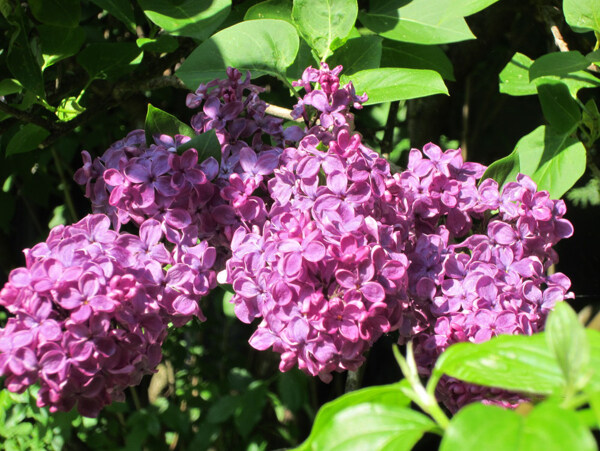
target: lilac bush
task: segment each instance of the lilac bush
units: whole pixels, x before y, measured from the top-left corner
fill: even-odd
[[[227,79],[205,83],[187,97],[187,107],[198,110],[190,124],[197,135],[214,130],[221,146],[222,158],[201,161],[188,136],[157,134],[149,144],[143,130],[133,131],[97,158],[83,151],[84,165],[74,176],[85,188],[95,214],[74,225],[54,229],[46,242],[26,251],[26,267],[14,270],[0,296],[0,303],[15,315],[0,332],[0,370],[10,390],[19,391],[39,380],[41,387],[38,404],[68,411],[75,403],[82,414],[92,415],[157,366],[168,323],[181,326],[194,316],[204,320],[197,301],[216,286],[215,269],[221,283],[233,286],[235,314],[244,323],[259,321],[249,343],[258,350],[272,349],[281,355],[280,371],[297,367],[328,382],[334,371],[355,370],[364,362],[366,352],[383,334],[398,330],[400,344],[414,339],[419,372],[428,376],[438,356],[452,343],[464,341],[483,342],[498,334],[531,334],[541,330],[554,303],[573,296],[567,276],[549,271],[558,258],[552,246],[573,233],[562,201],[552,200],[524,174],[502,188],[492,179],[481,180],[486,167],[463,161],[460,150],[443,151],[433,143],[410,152],[407,170],[393,173],[387,160],[366,146],[354,128],[351,107],[360,108],[367,96],[357,96],[351,83],[340,85],[341,65],[331,70],[324,62],[320,69],[308,68],[294,86],[306,91],[291,113],[305,123],[284,128],[281,120],[266,115],[267,104],[258,97],[261,90],[235,69],[227,70]],[[510,405],[520,401],[519,395],[479,388],[446,378],[438,386],[439,396],[452,411],[477,398]],[[116,232],[128,222],[139,227],[138,236]]]

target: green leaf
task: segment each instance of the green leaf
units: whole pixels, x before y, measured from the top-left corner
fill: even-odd
[[[600,0],[563,0],[563,11],[566,21],[576,33],[584,33],[593,30],[598,33],[600,33]]]
[[[439,451],[454,451],[458,450],[465,451],[475,450],[479,451],[484,448],[488,451],[513,451],[518,449],[518,436],[522,426],[522,420],[520,416],[511,410],[492,405],[485,405],[478,403],[473,403],[460,410],[452,419],[444,434]]]
[[[563,373],[566,384],[566,393],[573,394],[584,386],[588,378],[588,369],[590,361],[590,347],[585,330],[578,320],[576,313],[566,302],[559,302],[548,317],[545,328],[547,344],[552,351]]]
[[[299,39],[295,29],[292,25],[284,21],[269,19],[242,22],[218,32],[193,51],[176,73],[190,89],[196,89],[200,83],[226,77],[226,67],[235,67],[243,72],[251,70],[253,79],[266,74],[278,77],[283,80],[286,69],[293,63],[298,51]]]
[[[196,148],[198,155],[198,161],[201,162],[211,157],[215,159],[220,165],[222,157],[222,152],[220,143],[216,135],[215,130],[211,130],[198,135],[194,135],[191,140],[177,148],[178,153],[181,153],[190,148]]]
[[[186,36],[201,40],[207,39],[227,17],[231,8],[231,0],[185,0],[176,2],[168,0],[137,0],[148,19],[169,33],[176,36]]]
[[[556,52],[543,55],[534,61],[529,70],[530,81],[540,77],[552,75],[557,76],[563,76],[588,68],[589,62],[579,51],[569,51],[567,52]]]
[[[26,124],[14,135],[7,145],[6,152],[6,156],[28,152],[38,148],[38,146],[51,134],[45,129],[33,124]]]
[[[81,12],[79,0],[29,0],[28,4],[34,17],[41,22],[46,24],[65,27],[74,27],[78,26]]]
[[[148,51],[156,53],[168,53],[172,52],[178,48],[179,44],[176,38],[169,35],[164,34],[155,39],[147,38],[140,38],[136,40],[136,45],[144,51]]]
[[[351,75],[362,70],[379,68],[382,51],[382,38],[377,36],[364,36],[348,40],[345,45],[335,51],[333,55],[329,58],[329,66],[333,68],[339,65],[343,66],[345,75]]]
[[[82,28],[68,28],[49,25],[41,25],[37,27],[40,37],[41,48],[44,60],[43,70],[56,63],[77,53],[85,41],[85,33]]]
[[[583,88],[594,87],[600,87],[600,80],[589,73],[584,71],[580,71],[561,76],[549,76],[537,78],[531,82],[529,78],[529,69],[533,62],[530,58],[520,53],[516,53],[504,68],[500,74],[500,92],[510,95],[517,96],[530,95],[537,94],[536,85],[550,81],[561,81],[567,85],[572,96],[576,96],[578,91]]]
[[[301,39],[296,57],[293,63],[286,69],[286,78],[291,82],[296,81],[301,78],[305,69],[310,66],[319,67],[319,63],[313,54],[309,45],[302,39]]]
[[[356,73],[350,77],[341,77],[346,82],[351,79],[355,87],[356,92],[360,94],[366,92],[370,99],[364,104],[369,105],[386,102],[422,97],[437,94],[449,94],[439,73],[429,70],[397,68],[380,68],[361,71]]]
[[[466,17],[476,13],[486,8],[499,1],[500,0],[446,0],[450,2],[453,8],[453,12],[458,15]]]
[[[241,408],[235,413],[234,423],[239,433],[245,438],[247,438],[254,428],[260,421],[262,417],[262,411],[267,401],[267,387],[263,381],[255,381],[250,386],[246,392],[242,395]]]
[[[564,377],[552,353],[548,348],[543,334],[534,334],[533,336],[517,335],[501,335],[493,338],[489,341],[477,344],[468,342],[455,344],[449,347],[438,359],[433,371],[434,377],[439,378],[443,374],[468,382],[485,386],[496,387],[519,392],[548,395],[560,392],[564,385]]]
[[[372,7],[369,13],[359,13],[359,18],[362,24],[371,30],[389,39],[420,44],[436,44],[458,42],[475,38],[462,16],[453,12],[451,4],[440,4],[438,0],[414,0],[409,2],[399,1],[380,0],[371,2]]]
[[[586,184],[586,185],[575,188],[573,188],[567,192],[566,197],[570,201],[576,206],[583,208],[585,208],[589,205],[596,206],[600,205],[600,180],[591,177]]]
[[[134,67],[131,63],[140,55],[141,50],[135,43],[129,42],[121,42],[119,43],[93,43],[89,45],[77,55],[77,62],[87,71],[91,78],[117,78],[134,69]]]
[[[135,32],[136,27],[136,23],[132,6],[130,2],[117,0],[90,0],[95,4],[125,24],[130,31]]]
[[[44,97],[44,86],[41,68],[33,52],[23,26],[20,28],[16,29],[11,39],[6,58],[6,63],[8,68],[12,74],[25,88],[29,90],[37,96]]]
[[[446,80],[454,81],[453,67],[450,60],[439,46],[431,45],[423,45],[406,43],[395,41],[386,40],[383,44],[383,49],[381,61],[381,67],[398,67],[435,70]]]
[[[409,401],[400,389],[400,383],[386,386],[371,387],[346,394],[322,407],[318,412],[309,437],[298,449],[305,450],[387,450],[391,451],[410,450],[424,433],[435,428],[435,424],[426,416],[409,408]]]
[[[233,396],[227,395],[220,398],[212,405],[208,411],[207,417],[207,421],[210,423],[216,424],[224,422],[234,414],[235,410],[239,407],[242,400],[240,396]]]
[[[0,96],[5,96],[22,92],[23,87],[18,81],[8,78],[0,81]]]
[[[590,348],[590,363],[589,367],[591,372],[589,380],[585,389],[595,392],[600,391],[600,332],[596,330],[587,329],[585,330]]]
[[[252,6],[248,9],[244,17],[244,20],[271,19],[283,20],[292,24],[292,3],[288,0],[267,0]]]
[[[357,0],[294,0],[293,4],[292,17],[301,35],[324,61],[331,53],[331,52],[343,44],[355,23],[358,11]]]
[[[581,120],[581,110],[577,102],[571,95],[567,86],[561,82],[547,82],[542,83],[537,86],[540,103],[545,117],[553,128],[559,133],[565,133],[570,134],[577,127]]]
[[[76,117],[85,111],[85,108],[81,106],[78,102],[77,97],[69,97],[63,99],[60,103],[56,110],[56,115],[60,121],[68,121]]]
[[[277,380],[277,389],[282,402],[287,408],[293,412],[300,410],[307,401],[307,376],[296,368],[287,372],[279,374]]]
[[[521,139],[511,154],[491,164],[486,171],[483,178],[493,177],[500,185],[514,180],[515,175],[520,172],[529,176],[537,183],[539,190],[548,190],[551,198],[560,198],[584,174],[586,163],[586,152],[582,142],[565,134],[558,134],[550,128],[545,126],[541,126]]]
[[[525,417],[513,411],[495,406],[473,403],[460,410],[453,418],[442,439],[440,451],[478,451],[482,449],[489,451],[533,451],[596,450],[596,444],[592,434],[579,419],[576,413],[549,403],[543,403],[537,406]]]
[[[598,49],[586,55],[586,59],[591,63],[599,63],[600,61],[600,49]]]
[[[163,134],[172,136],[179,134],[191,137],[196,137],[194,130],[189,126],[178,119],[174,116],[149,104],[148,106],[144,129],[145,129],[146,142],[149,145],[154,142],[153,136]]]
[[[595,141],[600,135],[600,112],[593,98],[586,102],[582,115],[582,122],[589,130],[592,141]]]

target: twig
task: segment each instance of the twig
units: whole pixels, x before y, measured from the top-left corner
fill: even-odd
[[[282,107],[274,105],[269,104],[266,109],[265,113],[275,117],[281,118],[300,123],[305,122],[301,118],[294,119],[291,114],[292,110]]]
[[[35,115],[31,113],[17,109],[5,103],[0,101],[0,111],[7,113],[20,120],[29,123],[34,124],[49,130],[53,130],[56,128],[56,124],[41,117]]]

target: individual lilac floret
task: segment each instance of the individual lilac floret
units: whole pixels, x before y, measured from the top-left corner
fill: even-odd
[[[572,297],[569,279],[562,273],[547,274],[550,266],[559,260],[552,246],[573,233],[572,225],[562,218],[566,210],[564,202],[550,199],[546,191],[539,192],[529,177],[519,174],[516,182],[509,183],[500,191],[496,182],[488,179],[476,185],[485,168],[472,163],[463,163],[459,151],[450,150],[443,152],[436,146],[430,144],[423,149],[427,159],[417,150],[411,151],[407,170],[394,176],[398,188],[408,193],[415,219],[411,240],[407,253],[410,263],[408,270],[409,293],[425,316],[422,322],[422,331],[415,335],[415,353],[422,372],[428,374],[440,354],[453,343],[464,341],[482,342],[500,334],[531,334],[542,330],[548,313],[557,302]],[[469,402],[486,399],[509,406],[519,402],[519,395],[472,386],[455,380],[445,379],[438,389],[441,398],[452,411]]]
[[[76,405],[82,415],[95,417],[103,406],[124,398],[123,389],[138,384],[143,376],[154,371],[161,358],[161,345],[165,337],[168,324],[182,325],[194,316],[203,317],[196,301],[215,285],[215,276],[211,269],[216,252],[202,243],[189,249],[182,260],[168,252],[161,242],[162,232],[158,221],[150,219],[141,224],[139,237],[110,230],[110,219],[104,215],[90,215],[72,226],[58,226],[51,230],[47,241],[25,250],[26,266],[12,271],[6,284],[0,292],[0,304],[12,314],[4,328],[0,330],[0,375],[6,377],[5,384],[10,391],[20,392],[38,381],[40,385],[37,402],[39,406],[49,406],[51,411],[68,411]]]
[[[300,83],[308,92],[303,103],[322,111],[320,124],[312,126],[296,147],[288,147],[283,152],[268,184],[270,198],[267,219],[263,224],[246,223],[235,232],[231,245],[232,256],[227,263],[226,280],[236,290],[232,300],[238,318],[248,323],[259,317],[261,322],[249,342],[254,348],[263,350],[271,347],[281,355],[280,370],[285,371],[295,366],[326,381],[330,380],[332,371],[355,370],[364,360],[364,352],[384,333],[398,329],[411,320],[403,315],[408,310],[405,244],[408,238],[409,221],[404,202],[389,202],[385,181],[391,177],[388,163],[376,153],[361,144],[360,135],[352,135],[346,120],[351,114],[347,111],[354,101],[348,86],[340,87],[337,75],[341,67],[331,71],[325,64],[319,72],[309,67]],[[245,195],[241,184],[235,194],[236,200]],[[319,81],[322,90],[314,90],[310,84]]]

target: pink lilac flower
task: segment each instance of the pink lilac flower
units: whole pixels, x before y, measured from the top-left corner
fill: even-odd
[[[203,319],[197,301],[215,286],[215,276],[211,269],[216,251],[204,242],[187,251],[182,260],[164,248],[160,223],[152,218],[140,224],[140,237],[110,230],[110,220],[106,215],[89,215],[72,226],[58,226],[51,230],[47,241],[25,250],[26,266],[12,271],[6,284],[0,292],[0,304],[12,314],[4,328],[0,329],[0,375],[5,377],[8,390],[20,392],[36,382],[40,384],[37,403],[54,411],[67,411],[75,406],[82,415],[95,417],[103,406],[124,398],[123,389],[138,384],[142,376],[154,371],[161,358],[161,346],[166,334],[168,324],[182,325],[195,316]]]

